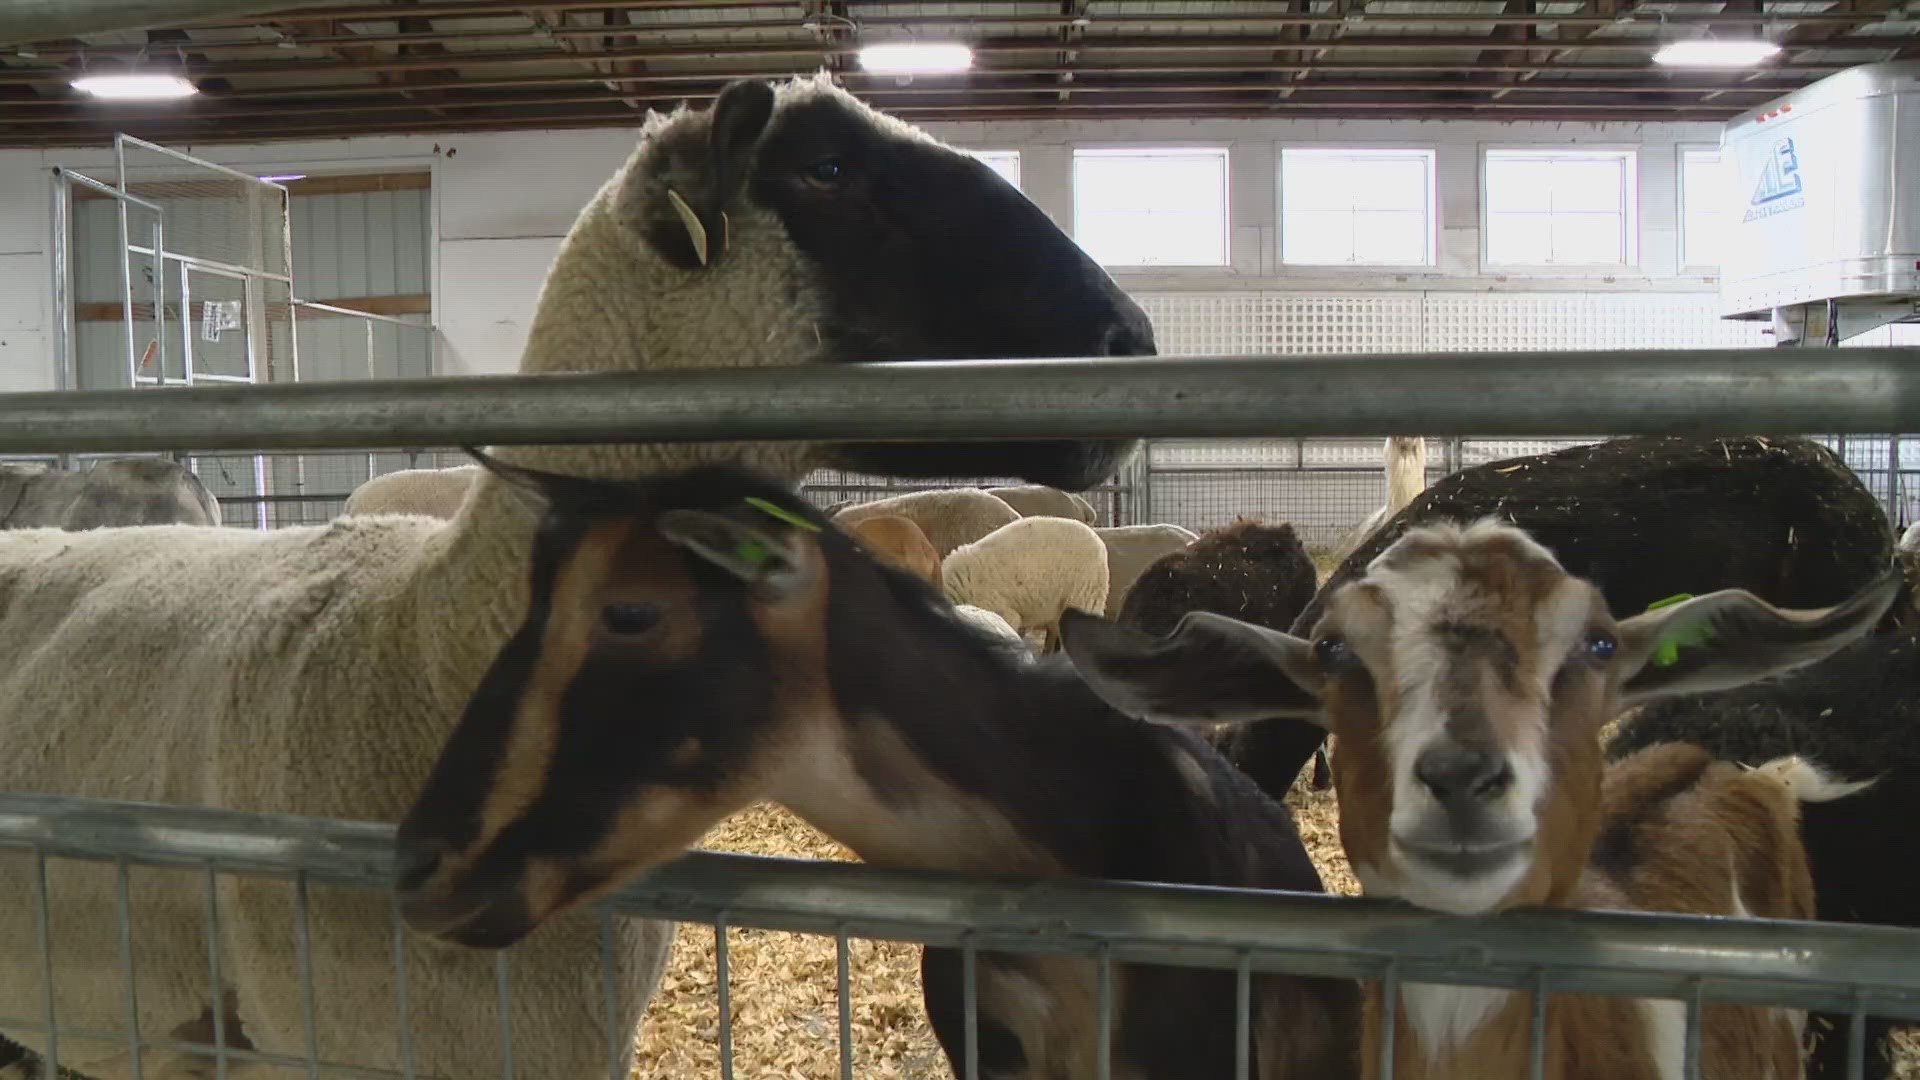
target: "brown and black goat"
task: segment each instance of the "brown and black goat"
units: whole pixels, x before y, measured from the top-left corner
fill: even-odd
[[[1799,803],[1849,795],[1808,762],[1787,758],[1750,771],[1683,744],[1656,745],[1607,767],[1601,751],[1600,729],[1625,704],[1685,692],[1733,686],[1818,661],[1870,630],[1893,600],[1900,580],[1892,573],[1831,610],[1783,611],[1739,590],[1713,593],[1616,622],[1593,585],[1566,573],[1550,553],[1511,525],[1486,522],[1412,529],[1331,600],[1310,639],[1199,612],[1159,639],[1088,616],[1063,622],[1064,646],[1090,684],[1119,709],[1139,717],[1234,720],[1286,713],[1321,717],[1339,739],[1333,765],[1343,844],[1365,891],[1451,914],[1482,914],[1524,905],[1801,919],[1815,916],[1811,880],[1797,828]],[[1400,1034],[1395,1080],[1503,1080],[1529,1075],[1531,1002],[1527,994],[1467,987],[1407,984],[1394,1004]],[[1685,1031],[1683,1003],[1565,994],[1548,998],[1544,1075],[1551,1080],[1670,1080],[1681,1075]],[[1702,1012],[1701,1067],[1707,1080],[1793,1079],[1802,1075],[1799,1015],[1755,1006],[1709,1005]],[[1362,1076],[1375,1080],[1382,1004],[1377,983],[1368,990]]]
[[[761,800],[782,804],[871,863],[1015,876],[1072,876],[1318,892],[1322,885],[1288,814],[1191,732],[1129,718],[1106,705],[1063,660],[1030,663],[969,626],[921,579],[883,563],[777,482],[722,465],[622,484],[536,474],[480,459],[529,495],[541,512],[527,620],[496,658],[399,830],[396,872],[404,917],[415,930],[467,946],[506,947],[554,915],[681,853],[724,818]],[[1004,1080],[1078,1080],[1096,1075],[1097,973],[1092,960],[981,953],[977,966],[979,1075]],[[1233,972],[1122,964],[1113,968],[1112,1076],[1142,1080],[1229,1077],[1235,1068],[1236,992]],[[1356,1068],[1360,993],[1357,983],[1259,974],[1254,977],[1252,1062],[1265,1080],[1350,1076]],[[927,1013],[957,1075],[966,1075],[961,955],[928,947],[921,964]]]

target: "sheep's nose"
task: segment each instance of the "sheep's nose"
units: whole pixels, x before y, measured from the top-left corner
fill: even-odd
[[[1461,810],[1496,800],[1510,788],[1514,778],[1513,770],[1504,755],[1444,741],[1421,754],[1414,767],[1415,778],[1431,791],[1435,799],[1449,810]]]
[[[403,893],[415,892],[423,887],[440,867],[445,848],[437,842],[415,838],[402,838],[396,841],[394,857],[394,870],[397,890]]]

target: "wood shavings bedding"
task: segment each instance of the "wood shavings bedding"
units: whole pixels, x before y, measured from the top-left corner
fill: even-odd
[[[829,1080],[840,1075],[834,939],[829,937],[735,928],[729,930],[734,1076],[743,1080]],[[920,995],[918,947],[910,943],[850,941],[854,1075],[866,1080],[952,1080],[952,1074],[927,1022]],[[713,932],[710,926],[683,926],[638,1036],[634,1080],[702,1080],[720,1077]],[[710,850],[856,862],[851,853],[778,806],[759,804],[722,823],[697,845]],[[1328,891],[1353,896],[1360,892],[1339,844],[1337,809],[1333,791],[1313,792],[1297,782],[1287,799],[1304,842]],[[1920,1035],[1911,1030],[1896,1033],[1895,1080],[1920,1080]]]

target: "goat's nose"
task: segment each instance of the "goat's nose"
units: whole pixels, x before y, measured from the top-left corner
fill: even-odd
[[[395,881],[397,890],[403,893],[416,891],[425,885],[442,863],[444,846],[434,841],[403,837],[396,841],[394,860]]]
[[[1513,782],[1513,771],[1505,756],[1448,742],[1444,742],[1425,751],[1415,763],[1414,775],[1444,807],[1453,808],[1493,801],[1506,792]]]

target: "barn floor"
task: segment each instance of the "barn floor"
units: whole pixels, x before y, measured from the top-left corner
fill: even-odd
[[[823,1080],[839,1075],[834,943],[829,937],[737,929],[729,931],[735,1077]],[[850,943],[855,1076],[891,1080],[951,1080],[951,1074],[931,1032],[920,1001],[917,948],[911,944],[855,940]],[[687,925],[678,936],[659,990],[642,1025],[634,1074],[636,1080],[720,1077],[712,929]],[[700,847],[721,851],[853,861],[851,854],[779,807],[761,804],[733,817],[705,837]],[[1308,847],[1330,889],[1351,895],[1359,892],[1339,846],[1333,793],[1314,794],[1297,785],[1289,799]],[[1920,1080],[1920,1040],[1905,1032],[1895,1075],[1901,1080]]]

